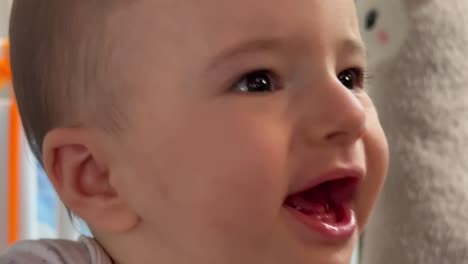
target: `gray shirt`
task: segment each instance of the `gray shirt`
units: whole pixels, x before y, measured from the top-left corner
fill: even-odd
[[[8,248],[2,252],[0,250],[0,264],[112,264],[112,261],[99,244],[94,239],[87,237],[80,237],[79,241],[59,240],[48,240],[26,241],[22,241]]]

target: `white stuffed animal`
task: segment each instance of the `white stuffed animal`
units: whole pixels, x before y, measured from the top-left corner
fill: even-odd
[[[468,0],[357,0],[357,4],[362,33],[369,50],[370,72],[369,91],[374,100],[389,141],[391,157],[389,174],[383,192],[364,237],[362,252],[362,264],[453,264],[468,263]]]

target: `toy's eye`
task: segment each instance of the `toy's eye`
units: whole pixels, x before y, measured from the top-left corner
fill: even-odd
[[[372,9],[366,14],[366,18],[365,25],[366,30],[372,30],[375,26],[379,17],[379,14],[377,10],[376,9]]]

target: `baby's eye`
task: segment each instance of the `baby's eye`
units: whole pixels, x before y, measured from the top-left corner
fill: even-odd
[[[341,72],[338,76],[339,81],[347,88],[351,90],[355,90],[357,88],[362,88],[363,76],[363,71],[357,68],[350,68],[352,69],[347,69]]]
[[[257,93],[274,92],[278,90],[277,84],[275,81],[273,73],[267,70],[258,70],[249,73],[243,76],[232,88],[236,91],[248,93]]]

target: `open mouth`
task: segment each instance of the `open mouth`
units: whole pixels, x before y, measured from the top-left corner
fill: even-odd
[[[346,177],[344,178],[327,181],[312,187],[304,191],[290,195],[286,199],[284,205],[304,224],[313,230],[328,238],[335,239],[350,237],[356,230],[356,223],[353,209],[351,207],[351,203],[356,192],[359,180],[353,177]]]

